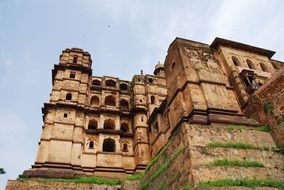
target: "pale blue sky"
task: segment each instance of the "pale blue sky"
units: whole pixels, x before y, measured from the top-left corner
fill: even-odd
[[[169,45],[176,36],[210,44],[216,36],[242,42],[276,51],[275,59],[284,60],[284,1],[278,0],[211,0],[159,1],[147,0],[143,1],[127,0],[122,1],[114,0],[25,0],[0,0],[0,87],[1,91],[0,102],[0,167],[4,167],[8,174],[0,176],[0,189],[4,189],[7,178],[14,179],[24,170],[29,168],[35,160],[38,141],[40,137],[42,122],[41,108],[44,102],[48,101],[51,88],[51,70],[57,62],[62,49],[76,47],[82,48],[93,56],[93,75],[113,75],[122,79],[131,80],[132,76],[139,73],[142,68],[145,73],[152,73],[155,65],[158,61],[163,62]]]

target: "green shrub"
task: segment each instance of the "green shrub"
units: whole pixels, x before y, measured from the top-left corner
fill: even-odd
[[[263,109],[266,114],[271,113],[273,109],[273,105],[271,101],[269,100],[265,100],[263,103]]]

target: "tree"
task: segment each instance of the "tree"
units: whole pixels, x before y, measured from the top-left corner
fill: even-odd
[[[5,170],[2,168],[0,168],[0,176],[2,174],[6,174]]]

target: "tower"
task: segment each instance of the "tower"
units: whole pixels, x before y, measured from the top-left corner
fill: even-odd
[[[142,72],[141,75],[135,75],[132,80],[132,97],[133,105],[132,109],[133,117],[134,142],[134,146],[133,146],[136,164],[136,170],[142,170],[146,167],[149,160],[149,154],[148,156],[149,148],[148,132],[147,119],[148,119],[147,114],[146,98],[145,83],[145,77]]]
[[[91,67],[92,61],[89,53],[77,48],[65,49],[60,56],[60,60],[59,64],[54,66],[52,73],[52,90],[49,103],[45,103],[42,109],[44,123],[35,164],[32,168],[51,168],[55,167],[76,169],[77,166],[80,166],[80,159],[83,146],[83,131],[85,123],[84,113],[83,109],[87,104],[90,92],[89,91],[89,85],[92,73]]]

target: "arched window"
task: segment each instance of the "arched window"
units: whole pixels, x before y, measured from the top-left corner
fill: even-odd
[[[121,83],[120,86],[120,90],[127,90],[128,88],[127,84],[123,83]]]
[[[235,66],[241,66],[240,62],[238,58],[234,56],[232,56],[232,60]]]
[[[103,152],[115,152],[116,151],[115,148],[115,140],[114,140],[110,138],[106,139],[104,139],[103,144]]]
[[[255,69],[255,67],[253,63],[250,59],[246,59],[247,64],[250,69]]]
[[[97,129],[97,127],[98,125],[96,120],[90,120],[88,127],[88,129]]]
[[[75,78],[75,72],[70,72],[69,78],[70,77],[71,78]]]
[[[78,60],[78,58],[79,57],[75,56],[73,58],[73,63],[75,63],[76,64]]]
[[[125,143],[123,146],[123,147],[122,151],[124,152],[128,152],[128,145]]]
[[[99,98],[97,96],[93,96],[91,99],[91,106],[98,106],[99,104]]]
[[[159,131],[158,123],[157,122],[154,124],[153,131],[154,133],[158,133]]]
[[[265,64],[261,62],[260,65],[262,69],[264,72],[268,72],[268,70]]]
[[[174,61],[171,65],[171,69],[174,69],[175,65],[175,63]]]
[[[155,104],[155,96],[151,96],[151,104]]]
[[[114,120],[110,119],[108,119],[104,121],[104,127],[103,125],[104,129],[110,129],[114,130],[115,128],[115,124]]]
[[[153,79],[151,78],[149,78],[148,81],[151,85],[153,83]]]
[[[92,85],[96,86],[100,86],[101,84],[102,83],[98,80],[96,79],[92,81]]]
[[[71,100],[72,98],[72,94],[71,93],[67,93],[66,96],[66,100]]]
[[[112,87],[116,87],[116,82],[113,80],[106,80],[105,85],[106,83],[106,86]]]
[[[129,132],[129,128],[127,123],[125,122],[121,124],[120,130],[124,132]]]
[[[123,99],[120,101],[120,109],[124,110],[128,110],[128,101]]]
[[[110,95],[106,97],[105,100],[105,105],[111,106],[115,106],[116,105],[115,101],[115,97]]]
[[[92,141],[90,141],[89,145],[89,149],[94,149],[94,142]]]

